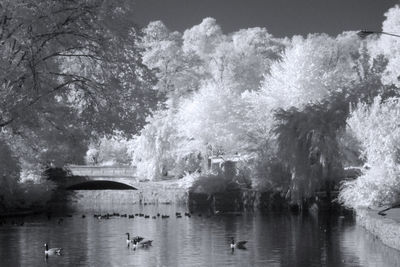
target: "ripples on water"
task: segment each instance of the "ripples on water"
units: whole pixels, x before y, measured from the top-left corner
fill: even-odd
[[[59,225],[55,215],[49,222],[45,216],[26,218],[24,226],[0,226],[0,266],[308,266],[400,266],[400,254],[395,250],[388,248],[363,229],[355,225],[353,218],[322,215],[318,217],[294,215],[288,213],[263,215],[259,213],[249,213],[242,216],[224,215],[209,217],[204,214],[200,217],[196,213],[191,217],[175,218],[175,212],[187,212],[184,206],[164,205],[142,205],[129,203],[131,192],[104,191],[98,192],[78,192],[83,197],[73,205],[73,217],[65,217],[63,223]],[[92,214],[107,213],[142,213],[153,215],[158,213],[171,215],[169,219],[136,217],[132,219],[118,217],[107,220],[97,220]],[[126,248],[126,232],[136,235],[140,235],[153,240],[153,246],[147,249],[139,249],[135,251]],[[64,247],[64,252],[62,256],[51,257],[45,262],[43,247],[44,242],[49,242],[51,247]],[[247,250],[236,250],[232,253],[229,246],[231,236],[238,240],[248,240]],[[81,218],[84,213],[87,218]]]

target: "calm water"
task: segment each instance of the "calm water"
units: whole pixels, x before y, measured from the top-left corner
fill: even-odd
[[[73,205],[75,210],[72,217],[65,217],[62,224],[57,224],[58,216],[54,216],[49,220],[43,216],[26,218],[23,226],[0,226],[0,266],[308,266],[400,266],[400,253],[383,245],[380,241],[374,238],[362,228],[356,226],[352,218],[322,215],[318,217],[284,214],[273,214],[265,215],[254,213],[241,216],[228,215],[208,217],[204,213],[200,218],[197,213],[190,217],[175,218],[175,212],[186,212],[186,207],[169,205],[149,205],[129,204],[129,192],[102,191],[104,192],[80,192],[84,197]],[[157,213],[172,215],[169,219],[136,217],[132,219],[118,217],[106,220],[98,220],[92,215],[106,212],[158,214]],[[153,240],[153,246],[147,249],[138,249],[134,251],[126,247],[125,232],[135,235],[140,235]],[[42,245],[46,242],[50,243],[50,247],[64,247],[64,255],[50,257],[46,262]],[[238,240],[248,240],[247,250],[235,250],[233,254],[229,247],[230,237],[234,237]],[[107,202],[100,203],[99,199],[107,199]],[[86,218],[82,218],[82,214],[86,214]]]

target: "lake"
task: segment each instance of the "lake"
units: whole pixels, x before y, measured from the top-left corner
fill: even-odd
[[[274,213],[262,214],[258,212],[246,213],[242,215],[230,214],[210,216],[206,213],[194,212],[190,218],[183,214],[188,211],[185,206],[175,205],[145,205],[130,203],[130,197],[135,191],[125,191],[106,190],[102,191],[77,191],[80,198],[71,204],[69,210],[59,210],[53,213],[50,219],[44,215],[27,217],[22,219],[8,219],[6,225],[0,226],[0,266],[308,266],[400,266],[400,252],[387,247],[362,228],[356,225],[352,215],[343,216],[330,214],[310,215],[297,215],[289,213]],[[148,248],[139,248],[135,250],[126,246],[126,232],[153,240],[153,245]],[[115,213],[125,214],[143,213],[150,215],[148,219],[136,216],[132,219],[112,215],[109,219],[99,219],[92,216],[96,214]],[[43,245],[47,242],[52,247],[60,247],[64,249],[62,255],[45,258]],[[235,249],[233,253],[229,245],[232,236],[237,240],[247,240],[247,250]],[[164,219],[160,217],[151,218],[158,213],[171,216]],[[175,212],[182,212],[182,218],[176,218]],[[11,225],[12,220],[18,224],[25,222],[22,226]],[[64,216],[69,214],[73,217]]]

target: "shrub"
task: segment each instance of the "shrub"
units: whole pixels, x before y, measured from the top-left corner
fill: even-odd
[[[342,184],[338,200],[348,207],[372,206],[376,206],[395,203],[399,200],[400,196],[400,126],[397,121],[400,115],[400,105],[399,98],[390,98],[383,102],[378,96],[374,101],[371,106],[364,104],[359,104],[347,121],[348,126],[347,131],[351,132],[361,143],[361,149],[360,154],[370,168],[364,170],[364,174],[357,179],[352,181],[347,181]]]

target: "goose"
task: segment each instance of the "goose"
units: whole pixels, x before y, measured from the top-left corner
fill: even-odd
[[[143,239],[144,241],[144,238],[139,236],[137,236],[133,238],[132,241],[133,242],[137,242],[138,243],[142,241]]]
[[[154,240],[145,240],[138,243],[143,247],[147,247],[152,246],[152,241]]]
[[[131,239],[130,238],[130,234],[128,233],[126,233],[127,236],[127,240],[126,241],[128,248],[131,243],[132,243],[132,244],[136,242],[137,243],[138,243],[144,239],[143,237],[137,236],[136,236]]]
[[[50,248],[49,250],[48,245],[46,242],[44,245],[45,249],[45,253],[46,257],[52,255],[61,255],[62,248]]]
[[[149,240],[139,241],[135,239],[133,241],[133,249],[135,250],[139,245],[143,248],[149,248],[147,247],[152,246],[152,241],[154,240]]]
[[[132,241],[131,239],[130,241],[130,234],[128,233],[126,233],[127,237],[126,241],[128,248],[129,246]]]
[[[235,248],[242,249],[246,249],[245,244],[248,242],[246,241],[241,241],[235,242],[234,238],[233,237],[230,245],[230,247],[233,251]]]

